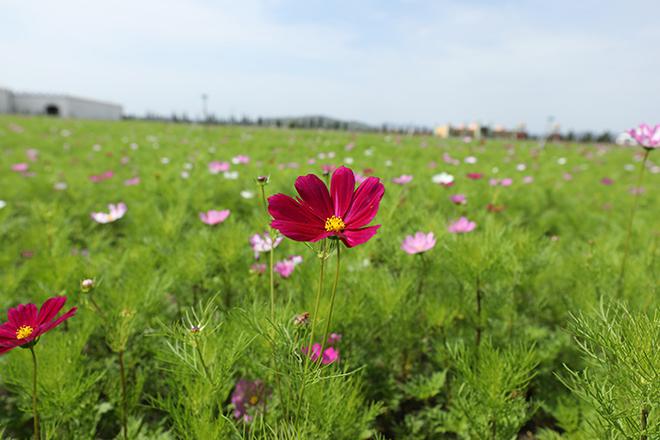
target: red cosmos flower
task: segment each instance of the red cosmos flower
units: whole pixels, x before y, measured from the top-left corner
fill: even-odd
[[[373,219],[378,211],[380,201],[384,193],[384,186],[377,177],[368,177],[355,190],[355,177],[353,171],[343,166],[335,170],[331,179],[330,192],[321,179],[312,174],[297,177],[295,187],[300,196],[295,199],[283,194],[272,195],[268,200],[268,210],[274,220],[270,225],[285,236],[296,241],[315,242],[328,237],[339,237],[348,248],[367,242],[377,231],[380,225],[366,227]]]
[[[19,346],[27,345],[31,343],[35,343],[41,335],[51,330],[75,314],[77,310],[76,306],[55,320],[55,318],[66,302],[66,297],[61,296],[48,299],[42,306],[38,312],[35,304],[20,304],[15,308],[10,308],[8,312],[8,322],[4,323],[0,326],[0,354],[7,352]]]

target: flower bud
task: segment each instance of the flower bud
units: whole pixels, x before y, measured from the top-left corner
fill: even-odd
[[[293,320],[294,325],[298,326],[307,325],[309,322],[310,313],[309,312],[305,312],[295,316]]]
[[[269,176],[258,176],[256,179],[257,183],[261,185],[265,185],[269,183]]]
[[[85,293],[89,293],[95,286],[95,281],[92,279],[85,279],[80,282],[82,292]]]

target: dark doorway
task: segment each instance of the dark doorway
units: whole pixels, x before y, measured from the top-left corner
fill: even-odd
[[[46,106],[45,110],[47,115],[55,116],[59,116],[60,113],[58,105],[50,104]]]

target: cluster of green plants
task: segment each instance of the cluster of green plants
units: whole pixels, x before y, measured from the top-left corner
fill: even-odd
[[[42,304],[47,298],[65,294],[68,307],[78,306],[76,315],[40,339],[33,348],[38,358],[37,406],[42,438],[219,439],[630,439],[660,439],[659,176],[660,150],[649,153],[640,192],[638,182],[644,151],[636,147],[550,143],[541,149],[534,141],[474,140],[470,142],[415,136],[134,122],[104,122],[1,116],[0,121],[0,322],[6,322],[6,311],[20,303]],[[369,242],[347,250],[335,241],[307,244],[287,239],[257,260],[248,238],[268,230],[270,221],[262,195],[293,194],[295,177],[313,172],[323,178],[323,165],[343,165],[361,174],[379,176],[387,188],[374,223],[383,226]],[[30,351],[18,348],[0,355],[0,438],[21,439],[34,435],[33,362]],[[341,335],[337,359],[327,364],[305,355],[314,322],[316,343],[329,331]],[[402,240],[417,231],[434,232],[437,243],[429,251],[413,256],[401,250]],[[128,212],[117,221],[100,225],[89,216],[117,202],[125,202]],[[249,164],[230,164],[235,176],[209,173],[210,161],[229,161],[240,154],[249,157]],[[289,278],[272,271],[272,263],[294,255],[303,257]],[[212,226],[200,221],[199,213],[212,209],[232,211],[225,222]],[[463,215],[477,224],[471,233],[451,234],[447,226]],[[442,171],[455,176],[452,186],[433,183],[432,177]],[[391,182],[403,173],[414,176],[405,186]],[[511,186],[489,185],[491,179],[512,178]],[[452,204],[450,195],[465,194],[467,204]],[[111,178],[94,182],[90,177],[111,170]],[[236,406],[243,388],[245,412]],[[27,163],[27,170],[12,170],[17,163]],[[126,180],[139,176],[139,184],[126,185]],[[321,264],[326,278],[319,285]],[[80,286],[88,278],[94,287]]]

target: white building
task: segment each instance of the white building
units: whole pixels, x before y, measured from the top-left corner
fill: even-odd
[[[117,120],[122,117],[122,107],[116,104],[65,95],[33,93],[17,93],[7,89],[0,88],[0,113],[58,116],[68,118],[96,119]]]

